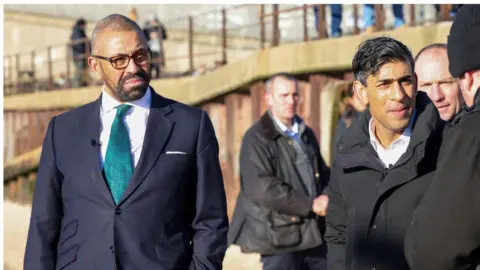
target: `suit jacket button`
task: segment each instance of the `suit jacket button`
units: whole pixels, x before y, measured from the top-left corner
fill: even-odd
[[[315,173],[315,177],[318,178],[320,177],[320,175],[317,171],[317,173]]]
[[[122,209],[116,209],[115,212],[116,215],[118,215],[122,214],[123,210],[122,212]]]

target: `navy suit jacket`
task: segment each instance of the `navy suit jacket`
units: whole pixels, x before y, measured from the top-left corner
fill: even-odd
[[[152,90],[152,101],[141,156],[130,181],[118,205],[114,201],[101,171],[99,158],[100,148],[95,142],[99,141],[101,99],[55,117],[50,122],[43,145],[34,194],[24,264],[25,270],[79,269],[83,270],[134,269],[221,269],[224,256],[227,247],[226,238],[228,227],[225,192],[218,157],[218,144],[212,124],[206,112],[160,96]],[[185,154],[167,154],[167,150],[187,153]]]

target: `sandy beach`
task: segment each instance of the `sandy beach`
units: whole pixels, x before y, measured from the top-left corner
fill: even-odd
[[[27,205],[22,205],[14,203],[8,201],[4,201],[4,270],[21,270],[23,267],[23,259],[29,222],[31,207]],[[237,246],[230,246],[226,254],[224,261],[224,270],[261,270],[261,265],[259,261],[259,255],[253,254],[242,254]]]

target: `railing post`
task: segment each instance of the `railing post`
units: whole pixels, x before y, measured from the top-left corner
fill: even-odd
[[[36,89],[36,77],[35,64],[35,60],[36,54],[35,56],[35,51],[32,51],[31,54],[31,63],[32,79],[32,90],[35,91]]]
[[[4,78],[4,95],[8,94],[7,88],[8,84],[8,71],[7,62],[9,65],[7,58],[8,60],[8,56],[5,55],[3,59],[3,63],[4,73],[3,72]]]
[[[7,92],[8,87],[11,82],[10,66],[11,66],[10,56],[5,55],[4,58],[4,94],[8,94],[8,90]],[[8,67],[7,65],[8,63]]]
[[[47,49],[47,53],[48,69],[48,88],[50,91],[53,87],[53,67],[51,51],[52,49],[50,45]]]
[[[194,71],[193,52],[193,18],[192,16],[188,16],[188,41],[189,59],[189,69],[192,74]]]
[[[304,40],[305,42],[309,40],[308,31],[307,22],[308,24],[308,6],[309,5],[305,4],[303,6],[303,24]]]
[[[37,173],[35,172],[30,172],[28,175],[28,203],[31,204],[33,200],[33,195],[35,184],[35,182],[37,177]]]
[[[441,4],[440,7],[440,20],[442,21],[446,21],[450,20],[449,9],[450,7],[451,9],[451,5],[447,4]]]
[[[72,48],[70,43],[67,43],[66,46],[66,84],[67,88],[71,88],[72,87],[71,72],[71,48]]]
[[[278,21],[279,13],[278,15],[279,7],[278,9],[279,5],[277,4],[273,4],[273,20],[272,31],[273,31],[272,35],[273,39],[272,46],[278,46],[279,44],[279,28]]]
[[[14,178],[13,180],[9,181],[8,184],[8,189],[7,196],[8,200],[13,201],[15,201],[16,189],[16,183]]]
[[[20,66],[20,53],[17,53],[16,56],[16,88],[17,88],[15,92],[17,93],[21,90],[20,79],[20,71],[21,73]]]
[[[416,22],[415,24],[415,4],[410,4],[410,26],[415,26]]]
[[[383,4],[375,4],[375,17],[376,31],[380,31],[384,29],[384,13]]]
[[[326,20],[325,15],[325,5],[323,4],[319,4],[318,6],[317,4],[318,10],[318,14],[317,23],[318,27],[317,32],[318,30],[318,35],[320,39],[327,38]]]
[[[360,32],[360,30],[358,26],[358,6],[357,4],[353,4],[353,8],[354,24],[354,28],[353,33],[355,34],[359,34]]]
[[[226,10],[224,7],[222,10],[222,61],[223,63],[221,64],[226,64],[227,62],[227,19]]]
[[[29,193],[29,181],[27,177],[23,175],[18,177],[18,183],[19,189],[18,200],[17,202],[21,204],[26,204],[28,203]]]
[[[265,43],[265,23],[264,19],[265,11],[265,4],[261,4],[260,7],[260,37],[261,47],[263,50]]]
[[[15,89],[14,85],[13,80],[13,58],[12,60],[13,56],[11,54],[9,57],[8,55],[9,71],[9,82]],[[14,90],[13,88],[12,90]]]

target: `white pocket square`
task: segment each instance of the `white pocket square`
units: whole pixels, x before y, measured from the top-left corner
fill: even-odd
[[[166,154],[188,154],[186,152],[176,151],[166,151]]]

